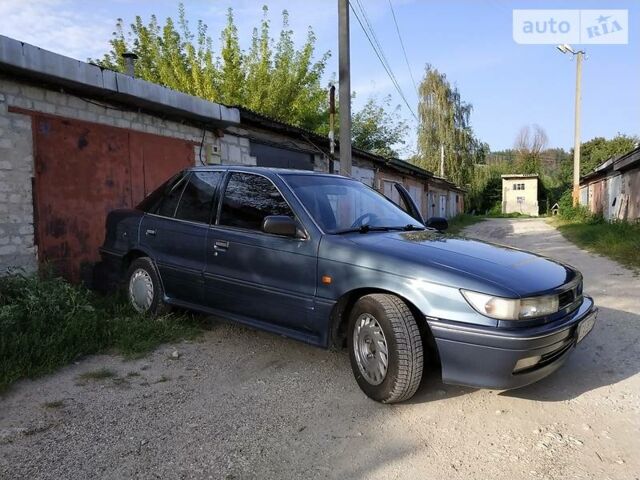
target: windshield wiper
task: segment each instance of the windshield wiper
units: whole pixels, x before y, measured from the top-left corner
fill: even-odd
[[[425,228],[415,225],[411,224],[403,226],[373,226],[366,224],[359,227],[350,228],[336,231],[334,234],[359,233],[364,234],[369,232],[388,231],[398,230],[407,231],[418,230],[422,230]]]
[[[359,227],[350,228],[336,231],[334,234],[358,233],[364,234],[369,232],[382,231],[388,231],[396,229],[399,229],[399,227],[375,226],[373,226],[366,224]]]
[[[401,228],[406,231],[421,231],[425,229],[425,227],[417,225],[412,224],[408,224]]]

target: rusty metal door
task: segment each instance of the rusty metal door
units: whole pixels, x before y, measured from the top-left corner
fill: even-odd
[[[40,266],[47,266],[71,281],[91,281],[92,267],[99,259],[98,247],[103,243],[106,214],[113,209],[133,207],[147,194],[176,172],[194,163],[193,143],[182,140],[135,132],[102,125],[54,117],[35,115],[33,119],[35,163],[35,193],[34,197],[36,236]]]

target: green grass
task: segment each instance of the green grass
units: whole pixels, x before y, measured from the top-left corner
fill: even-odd
[[[83,288],[74,286],[59,278],[40,278],[36,276],[12,275],[0,279],[0,393],[18,379],[36,377],[53,371],[82,356],[102,352],[115,352],[131,358],[146,353],[160,344],[186,338],[192,338],[202,331],[202,319],[187,315],[168,315],[157,319],[134,312],[121,297],[102,297]]]
[[[100,368],[100,369],[83,373],[78,378],[82,380],[103,380],[109,378],[114,378],[118,374],[114,371],[107,368]]]
[[[445,233],[452,234],[458,234],[464,228],[473,224],[483,221],[486,217],[474,215],[466,214],[461,214],[449,219],[449,226]]]
[[[549,222],[556,227],[561,233],[566,238],[582,248],[608,257],[636,270],[640,270],[640,223],[614,222],[609,223],[595,219],[588,221],[554,218]]]

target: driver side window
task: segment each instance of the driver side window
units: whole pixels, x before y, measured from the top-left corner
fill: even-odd
[[[294,218],[294,214],[285,200],[272,182],[265,177],[258,175],[238,172],[234,172],[230,176],[224,195],[220,215],[219,225],[227,226],[251,230],[262,231],[262,224],[265,217],[273,215],[283,215]]]

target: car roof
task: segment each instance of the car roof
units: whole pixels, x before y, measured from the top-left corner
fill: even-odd
[[[330,176],[339,176],[341,175],[324,172],[318,172],[310,170],[294,169],[243,165],[239,164],[235,165],[228,164],[230,165],[206,165],[190,167],[188,170],[193,171],[205,171],[228,170],[234,170],[252,172],[265,174],[288,175],[294,174],[297,175]]]

